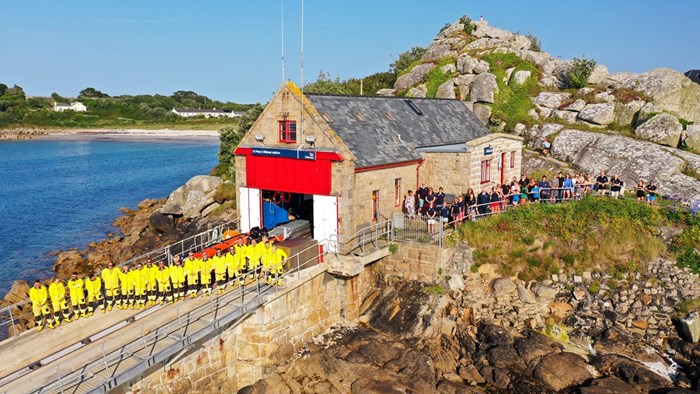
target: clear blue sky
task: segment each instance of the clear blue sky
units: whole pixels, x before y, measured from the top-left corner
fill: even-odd
[[[267,101],[281,83],[281,0],[238,1],[72,0],[0,0],[3,18],[0,28],[0,83],[21,85],[29,95],[50,95],[53,91],[65,96],[75,96],[81,89],[90,86],[110,94],[170,94],[178,90],[192,90],[215,99],[248,103]],[[566,59],[584,55],[608,66],[610,70],[642,72],[657,67],[670,67],[683,72],[700,66],[700,0],[668,0],[663,2],[616,0],[590,0],[583,2],[552,0],[371,0],[305,0],[305,81],[314,81],[321,69],[341,78],[358,77],[385,70],[398,54],[416,45],[427,46],[446,22],[454,22],[464,13],[476,20],[482,14],[492,25],[516,32],[530,32],[540,37],[545,51]],[[300,82],[300,0],[284,0],[287,79]]]

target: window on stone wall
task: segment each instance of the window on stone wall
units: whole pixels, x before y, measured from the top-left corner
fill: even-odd
[[[510,154],[510,169],[515,168],[516,155],[516,151],[511,151]]]
[[[490,167],[491,165],[491,160],[485,160],[481,161],[481,184],[487,183],[491,181],[490,179],[491,171]]]
[[[401,206],[401,178],[397,178],[396,180],[395,178],[395,207],[397,207]]]
[[[283,120],[285,121],[279,121],[279,143],[296,143],[297,137],[296,121]]]
[[[372,191],[372,196],[371,194],[372,202],[372,221],[375,222],[379,220],[379,190],[374,190],[376,191]]]

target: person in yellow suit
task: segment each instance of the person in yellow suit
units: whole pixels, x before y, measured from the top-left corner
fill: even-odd
[[[48,327],[52,329],[54,328],[54,320],[49,306],[48,299],[49,297],[47,288],[37,279],[29,292],[29,296],[32,304],[32,308],[37,328],[37,331],[41,331],[44,326],[44,318]]]
[[[187,293],[191,298],[195,298],[199,289],[199,277],[201,269],[202,260],[195,258],[193,253],[194,252],[190,251],[185,261],[184,268],[185,274],[187,278]]]
[[[217,289],[219,294],[223,294],[225,290],[227,281],[227,277],[228,265],[227,261],[221,250],[217,250],[216,255],[212,258],[212,262],[215,274]]]
[[[234,248],[235,250],[235,258],[238,269],[238,284],[245,284],[245,275],[247,271],[247,247],[245,243],[243,238],[239,238]]]
[[[119,277],[121,288],[121,304],[116,305],[120,309],[128,309],[129,307],[134,310],[134,293],[135,289],[134,284],[134,274],[130,272],[130,268],[128,265],[124,265],[121,272]]]
[[[230,246],[227,253],[224,257],[227,270],[228,280],[231,282],[231,286],[234,287],[238,284],[238,278],[240,274],[239,267],[239,259],[236,254],[234,246]]]
[[[121,302],[119,281],[121,270],[117,267],[115,267],[113,262],[109,262],[106,268],[103,269],[101,273],[101,278],[104,285],[107,310],[112,310],[114,304],[120,308]]]
[[[163,261],[159,262],[158,271],[156,275],[156,279],[158,284],[158,297],[157,302],[162,305],[165,301],[169,303],[173,303],[172,289],[170,279],[170,272],[168,267],[166,267]]]
[[[68,285],[71,303],[75,314],[76,321],[79,317],[87,317],[87,311],[85,295],[85,284],[83,279],[78,277],[77,272],[72,272],[71,278],[68,282]]]
[[[157,287],[156,274],[158,271],[158,266],[154,265],[151,258],[148,258],[146,264],[143,269],[147,274],[147,280],[148,278],[147,287],[147,297],[150,305],[155,305],[157,297]]]
[[[272,260],[270,264],[271,268],[271,273],[272,279],[270,283],[274,285],[276,280],[278,286],[282,286],[283,283],[281,277],[283,273],[283,268],[286,261],[289,257],[287,253],[283,249],[279,248],[273,243],[270,250],[270,257]]]
[[[173,265],[169,266],[170,273],[170,277],[173,289],[173,293],[174,301],[180,300],[185,301],[185,283],[186,277],[184,272],[184,268],[181,262],[181,259],[179,255],[175,255],[173,259]]]
[[[259,263],[257,264],[260,268],[260,275],[257,277],[262,277],[265,273],[267,261],[267,256],[269,244],[268,243],[268,239],[266,236],[262,236],[261,242],[257,243],[256,248],[256,255]]]
[[[203,295],[210,296],[212,289],[212,282],[211,273],[214,267],[213,268],[212,260],[208,258],[207,253],[203,252],[202,254],[200,278],[202,286]]]
[[[149,277],[148,271],[145,270],[141,263],[138,263],[136,269],[131,271],[128,275],[131,275],[134,285],[135,309],[146,309],[146,301]]]
[[[253,238],[246,248],[247,268],[248,275],[247,273],[248,281],[252,281],[256,275],[256,271],[260,264],[260,255],[258,254],[260,250],[257,246],[257,241]]]
[[[98,303],[102,313],[105,313],[105,308],[106,308],[103,295],[102,294],[102,282],[100,278],[97,274],[93,273],[89,278],[85,280],[85,287],[87,291],[88,315],[92,316],[97,307]]]
[[[54,317],[58,326],[60,323],[59,312],[61,312],[64,321],[67,323],[71,322],[70,318],[71,314],[68,308],[67,302],[65,298],[66,294],[66,290],[64,285],[58,278],[54,278],[53,282],[49,286],[49,295],[51,299],[54,313]]]

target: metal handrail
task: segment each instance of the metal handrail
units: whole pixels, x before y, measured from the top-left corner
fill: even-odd
[[[61,392],[78,386],[105,371],[109,376],[87,390],[91,392],[106,392],[128,382],[154,365],[165,361],[182,350],[191,347],[198,342],[209,338],[222,331],[251,313],[264,303],[263,296],[273,293],[274,287],[258,280],[250,291],[246,291],[254,284],[243,285],[223,295],[212,297],[209,303],[202,305],[183,316],[178,305],[177,313],[171,321],[147,334],[142,331],[142,336],[122,345],[119,339],[128,333],[124,333],[102,344],[102,350],[107,345],[114,343],[121,344],[113,351],[106,354],[103,350],[102,357],[90,362],[80,369],[62,375],[58,366],[56,370],[56,379],[48,385],[32,391],[34,393]],[[317,243],[288,258],[291,268],[281,276],[284,280],[295,276],[299,281],[302,271],[320,262],[321,255]],[[209,324],[198,331],[186,334],[186,328],[192,323],[210,315],[214,316]],[[136,365],[117,373],[118,364],[130,357],[139,359]],[[147,348],[154,349],[157,343],[168,338],[176,342],[155,353]],[[223,308],[240,300],[240,306],[224,316],[215,316]],[[302,255],[312,249],[317,252],[313,257],[302,261]],[[255,272],[259,274],[263,268],[259,267]],[[146,350],[146,355],[137,354]],[[246,299],[246,295],[254,297]]]
[[[341,234],[334,234],[330,236],[329,242],[335,246],[335,254],[353,254],[358,248],[363,255],[365,252],[365,247],[367,244],[378,245],[379,239],[386,238],[391,241],[392,230],[392,220],[386,220],[384,221],[371,223],[369,226],[362,228],[353,234],[348,236]]]
[[[212,244],[221,242],[224,229],[237,228],[237,221],[230,221],[215,226],[204,231],[176,242],[131,258],[123,262],[116,264],[116,266],[133,265],[140,262],[144,262],[150,257],[156,264],[160,261],[172,262],[172,257],[176,254],[185,254],[191,251],[195,251],[200,250]],[[26,320],[33,320],[33,314],[29,305],[31,300],[26,299],[0,309],[0,329],[6,326],[7,337],[0,340],[1,342],[19,334],[16,328],[15,320],[25,319]],[[13,314],[13,308],[19,311],[26,310],[18,315]],[[69,305],[71,305],[68,293],[66,299]],[[179,252],[173,253],[174,250],[179,250]]]

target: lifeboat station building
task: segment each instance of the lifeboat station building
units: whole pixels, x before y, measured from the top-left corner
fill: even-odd
[[[490,132],[460,100],[397,97],[303,94],[295,84],[286,81],[279,89],[241,141],[235,151],[235,165],[241,230],[247,231],[256,226],[263,227],[275,213],[271,203],[290,211],[295,217],[309,221],[313,238],[320,241],[335,235],[351,235],[375,222],[391,218],[393,214],[401,212],[405,194],[423,183],[436,189],[441,186],[448,195],[462,193],[471,187],[476,192],[510,180],[521,173],[522,139],[513,135]]]

